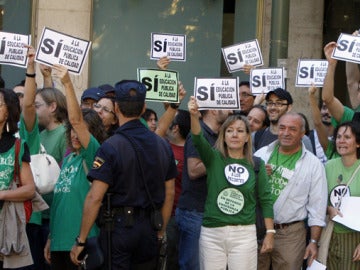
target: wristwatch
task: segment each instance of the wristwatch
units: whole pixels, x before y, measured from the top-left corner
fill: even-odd
[[[86,239],[85,242],[80,242],[79,236],[78,235],[75,239],[75,242],[76,246],[81,246],[81,247],[85,246],[86,242]]]
[[[178,109],[180,105],[180,103],[170,103],[170,107],[174,109]]]

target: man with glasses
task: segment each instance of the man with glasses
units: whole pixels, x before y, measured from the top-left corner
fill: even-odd
[[[240,104],[240,114],[247,116],[254,104],[255,97],[252,93],[250,88],[250,84],[249,81],[243,81],[239,84]]]
[[[278,122],[281,116],[288,112],[292,109],[293,100],[289,92],[281,88],[278,88],[267,93],[265,98],[266,102],[266,108],[270,122],[270,126],[264,130],[260,130],[255,133],[253,143],[255,151],[259,149],[264,146],[267,146],[278,138]],[[313,152],[313,151],[310,139],[305,135],[303,139],[305,146],[309,151]]]

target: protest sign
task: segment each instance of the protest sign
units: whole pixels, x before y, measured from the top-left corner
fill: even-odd
[[[250,75],[250,80],[251,84],[250,85],[251,91],[253,94],[257,94],[266,93],[277,88],[285,88],[284,69],[282,68],[262,68],[258,69],[252,69]]]
[[[337,41],[337,46],[334,50],[332,56],[332,58],[340,60],[352,62],[360,64],[360,36],[355,36],[341,33]]]
[[[138,76],[138,80],[142,82],[147,88],[146,100],[158,102],[166,102],[177,103],[179,102],[178,85],[178,71],[162,70],[154,69],[138,68],[137,72]]]
[[[159,59],[162,57],[166,56],[172,60],[177,61],[186,61],[186,35],[171,34],[159,33],[151,33],[151,59]]]
[[[74,74],[80,74],[84,63],[91,45],[91,42],[56,31],[50,29],[46,27],[43,30],[38,47],[36,54],[35,61],[48,65],[59,64],[65,66],[68,70],[70,72]]]
[[[261,52],[259,46],[257,39],[245,42],[222,48],[223,56],[229,72],[231,73],[237,71],[242,70],[244,65],[247,64],[254,66],[263,66],[263,60]]]
[[[23,35],[14,33],[0,32],[0,64],[10,65],[25,68],[27,67],[27,55],[28,49],[24,45],[30,45],[30,35]]]
[[[326,60],[310,59],[299,59],[298,64],[297,71],[295,87],[309,87],[313,84],[318,87],[322,87],[324,82],[325,76],[326,76],[328,63]]]
[[[240,109],[239,92],[239,78],[237,77],[235,78],[195,78],[194,89],[194,95],[196,99],[199,106],[199,110],[212,109],[227,109],[238,110]]]

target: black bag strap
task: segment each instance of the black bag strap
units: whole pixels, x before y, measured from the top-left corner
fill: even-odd
[[[141,161],[139,156],[138,152],[141,151],[138,146],[138,145],[133,138],[124,132],[120,131],[117,131],[117,134],[122,135],[130,142],[134,150],[136,158],[140,168],[141,173],[144,186],[152,207],[154,211],[155,210],[157,209],[154,203],[151,195],[146,182],[145,180],[145,176]]]
[[[255,192],[256,198],[257,200],[258,192],[258,175],[260,168],[261,158],[254,156],[253,157],[254,164],[255,180]]]

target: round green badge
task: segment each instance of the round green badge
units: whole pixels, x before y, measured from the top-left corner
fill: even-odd
[[[224,213],[229,215],[233,215],[237,214],[243,209],[244,203],[244,197],[242,193],[238,190],[234,188],[226,188],[220,192],[217,198],[217,204],[220,210]]]

